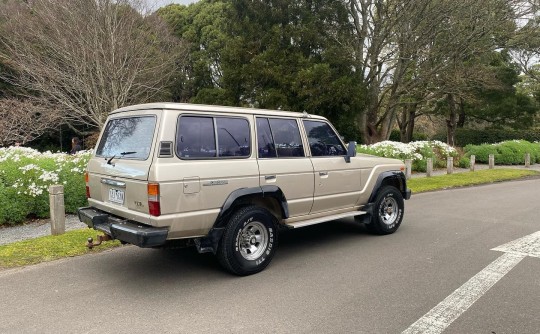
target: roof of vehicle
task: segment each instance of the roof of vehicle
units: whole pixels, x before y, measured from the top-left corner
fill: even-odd
[[[323,117],[306,113],[302,114],[302,113],[286,111],[271,110],[251,108],[233,107],[197,104],[181,103],[174,103],[166,102],[164,103],[155,103],[141,104],[124,107],[111,112],[111,115],[123,112],[139,110],[158,109],[163,109],[187,111],[208,112],[221,112],[226,113],[249,114],[279,116],[296,117],[302,117],[320,119],[326,119]]]

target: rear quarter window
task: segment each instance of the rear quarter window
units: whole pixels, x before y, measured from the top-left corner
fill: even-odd
[[[129,117],[109,119],[103,131],[103,134],[96,151],[96,156],[103,157],[121,156],[124,152],[133,152],[123,158],[124,159],[147,160],[151,150],[156,123],[156,116],[142,116],[140,117]]]
[[[213,116],[181,116],[178,123],[176,153],[182,159],[228,158],[247,158],[251,155],[249,121],[244,118]]]

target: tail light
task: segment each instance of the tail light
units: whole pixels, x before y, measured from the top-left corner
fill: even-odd
[[[160,197],[159,184],[157,183],[149,183],[147,187],[149,212],[151,216],[156,216],[156,217],[161,215],[160,202]]]
[[[90,194],[89,181],[89,175],[87,171],[86,171],[84,175],[86,187],[86,195],[87,199],[91,198]]]

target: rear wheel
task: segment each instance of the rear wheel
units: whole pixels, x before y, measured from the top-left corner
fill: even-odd
[[[376,234],[383,235],[394,233],[399,227],[403,219],[404,207],[404,201],[401,192],[396,188],[392,186],[384,186],[377,196],[373,208],[373,213],[367,228],[372,232]]]
[[[278,237],[274,217],[265,209],[254,206],[249,206],[240,209],[234,213],[229,221],[219,245],[217,255],[220,263],[225,269],[234,274],[242,276],[258,273],[264,269],[270,262],[275,252]]]

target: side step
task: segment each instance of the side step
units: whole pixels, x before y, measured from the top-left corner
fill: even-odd
[[[293,228],[298,228],[313,225],[330,221],[345,218],[357,216],[367,214],[367,212],[363,211],[353,211],[355,212],[350,212],[344,213],[312,219],[297,222],[288,224],[284,224],[288,227]]]

